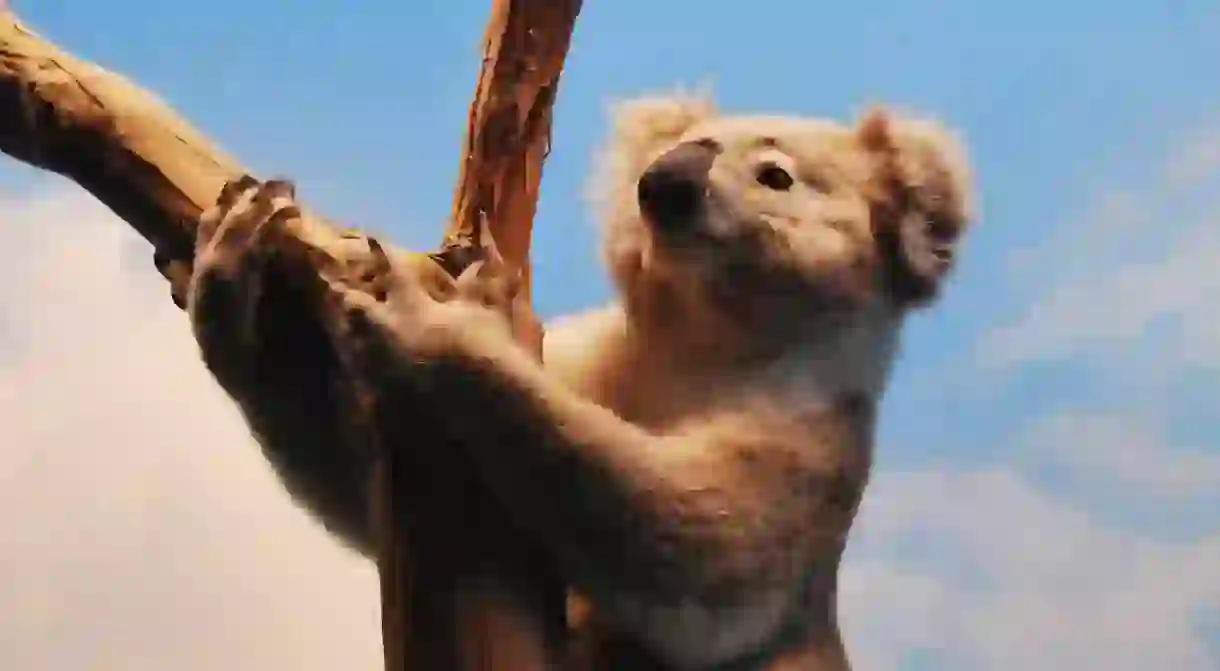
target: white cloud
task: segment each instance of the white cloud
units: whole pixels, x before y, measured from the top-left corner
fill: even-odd
[[[1085,482],[1110,484],[1163,500],[1186,500],[1202,496],[1220,497],[1220,451],[1196,447],[1170,446],[1147,416],[1121,416],[1110,413],[1069,412],[1050,417],[1034,425],[1024,443],[1041,458],[1067,468]]]
[[[1099,394],[1043,387],[1056,408],[1050,416],[1028,416],[1028,407],[1046,407],[1047,397],[1032,405],[1017,401],[1007,409],[1023,435],[993,437],[1015,449],[998,449],[990,466],[971,468],[959,466],[879,474],[868,494],[843,575],[842,608],[847,633],[861,669],[917,668],[990,671],[1103,669],[1117,671],[1157,668],[1192,671],[1220,668],[1220,511],[1220,452],[1214,436],[1171,425],[1174,417],[1220,426],[1213,404],[1220,361],[1220,272],[1220,201],[1213,188],[1220,179],[1220,124],[1193,132],[1167,151],[1134,188],[1109,190],[1035,249],[1015,250],[1010,257],[1019,309],[1012,321],[983,335],[978,352],[985,369],[970,368],[986,385],[1004,386],[1000,376],[1030,362],[1055,360],[1088,363],[1110,385]],[[1195,445],[1184,445],[1174,436],[1200,434]]]
[[[1212,179],[1216,173],[1220,172],[1220,121],[1195,130],[1182,140],[1175,149],[1171,151],[1162,169],[1164,181],[1170,184],[1187,185],[1195,185]]]
[[[1220,123],[1199,130],[1165,151],[1162,163],[1140,177],[1140,186],[1101,194],[1083,216],[1076,217],[1037,249],[1015,251],[1010,259],[1019,282],[1033,290],[1026,310],[1013,321],[994,330],[981,344],[983,362],[1004,367],[1034,360],[1063,359],[1075,356],[1113,356],[1118,349],[1147,338],[1148,330],[1167,324],[1172,331],[1152,344],[1165,366],[1220,367],[1220,310],[1215,310],[1215,297],[1220,294],[1220,275],[1213,270],[1220,255],[1220,201],[1213,186],[1220,180]]]
[[[1072,507],[1011,470],[943,471],[883,474],[872,487],[842,581],[842,613],[849,642],[862,670],[902,668],[900,663],[918,650],[934,655],[933,669],[1002,671],[1100,669],[1118,671],[1160,668],[1190,671],[1214,668],[1218,661],[1197,625],[1203,613],[1220,614],[1220,530],[1191,542],[1163,543],[1098,523],[1083,509]]]
[[[0,668],[56,670],[372,669],[381,668],[376,574],[371,565],[335,545],[286,498],[238,420],[236,412],[209,379],[199,360],[183,314],[174,308],[142,242],[105,209],[76,188],[55,187],[23,199],[0,201],[0,240],[8,265],[0,266],[0,524],[5,536],[0,560]]]

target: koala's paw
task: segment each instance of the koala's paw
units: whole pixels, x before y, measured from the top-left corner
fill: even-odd
[[[427,256],[417,255],[408,259],[388,257],[375,239],[369,239],[371,256],[376,260],[358,281],[332,285],[331,300],[333,309],[347,325],[349,347],[348,360],[366,375],[379,376],[391,371],[413,370],[430,360],[479,356],[487,347],[511,340],[510,321],[520,280],[499,262],[476,262],[454,281]]]
[[[523,291],[524,277],[521,269],[505,263],[497,257],[487,261],[473,264],[456,280],[457,306],[464,306],[472,312],[469,322],[472,328],[482,328],[482,335],[498,338],[505,329],[512,340],[529,351],[540,353],[542,346],[542,327],[529,303],[527,292]]]
[[[454,303],[456,307],[489,310],[507,320],[512,320],[514,306],[520,291],[522,278],[519,269],[512,268],[500,259],[491,259],[473,262],[455,281]]]
[[[262,295],[267,264],[275,252],[275,241],[279,240],[288,224],[302,215],[295,199],[295,189],[291,182],[279,178],[261,182],[247,174],[226,183],[213,206],[201,215],[197,231],[195,258],[187,301],[187,307],[198,336],[207,349],[207,341],[223,340],[248,342],[254,339],[255,313]]]

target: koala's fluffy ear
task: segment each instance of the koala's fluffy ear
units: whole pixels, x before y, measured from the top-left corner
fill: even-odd
[[[613,108],[610,136],[597,154],[586,194],[591,203],[599,210],[600,217],[612,230],[618,221],[629,221],[635,215],[636,183],[640,175],[655,158],[672,144],[686,131],[696,124],[717,116],[710,95],[678,92],[667,95],[644,97],[618,103]]]
[[[969,222],[970,173],[962,144],[945,129],[931,121],[901,116],[885,109],[871,109],[860,119],[855,130],[860,143],[871,156],[874,168],[874,232],[885,256],[891,295],[901,305],[913,307],[926,304],[935,298],[945,276],[952,267],[958,243]]]
[[[621,151],[637,154],[652,154],[674,141],[692,126],[715,115],[714,106],[708,95],[675,93],[665,97],[647,97],[621,102],[614,108],[612,116],[612,144]]]
[[[625,179],[633,182],[655,157],[695,124],[715,116],[716,112],[710,98],[705,95],[675,93],[668,96],[646,97],[617,103],[613,108],[610,137],[597,158],[599,164],[594,179],[594,183],[603,186]]]

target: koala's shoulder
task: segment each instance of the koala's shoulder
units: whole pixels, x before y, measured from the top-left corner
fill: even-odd
[[[588,398],[603,400],[608,393],[606,389],[612,382],[611,378],[622,368],[627,356],[627,319],[621,306],[613,304],[557,318],[546,324],[543,346],[543,361],[548,373],[572,390]]]

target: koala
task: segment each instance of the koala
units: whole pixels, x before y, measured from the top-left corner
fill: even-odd
[[[350,334],[310,350],[327,353],[311,376],[361,380],[391,399],[431,393],[447,400],[429,407],[454,442],[434,449],[460,449],[479,481],[591,605],[598,625],[634,641],[664,669],[847,669],[834,610],[838,565],[870,471],[876,416],[907,314],[933,304],[948,275],[970,217],[970,174],[960,141],[936,123],[876,108],[849,124],[809,118],[720,114],[708,99],[676,95],[641,99],[620,106],[593,182],[603,225],[603,253],[618,292],[613,303],[548,325],[542,366],[513,340],[509,324],[510,294],[487,290],[486,268],[462,274],[450,299],[439,298],[402,259],[386,258],[383,290],[376,297],[339,277],[328,284],[333,309]],[[282,401],[320,406],[294,428],[270,430],[250,411],[246,418],[293,493],[343,539],[370,552],[364,455],[344,444],[342,409],[299,397]],[[235,264],[216,258],[257,256],[258,230],[287,224],[297,214],[292,194],[280,186],[250,181],[230,188],[207,219],[246,233],[210,261],[203,241],[188,302],[197,337],[215,374],[230,334],[211,335],[226,316],[208,308],[209,277]],[[229,366],[247,372],[218,379],[245,408],[267,403],[268,389],[258,387],[256,356]],[[478,423],[445,408],[483,408]],[[257,308],[233,318],[265,323]],[[231,286],[240,274],[221,272]]]
[[[372,458],[352,436],[350,390],[326,327],[308,317],[303,289],[289,280],[291,275],[266,243],[266,232],[301,215],[293,201],[294,189],[290,183],[276,179],[262,184],[250,176],[227,182],[213,206],[200,215],[194,262],[185,302],[191,325],[205,365],[223,389],[232,397],[268,460],[292,496],[311,510],[328,530],[348,544],[371,554],[373,529],[367,496]]]
[[[395,507],[411,512],[389,521],[409,536],[411,577],[443,581],[436,591],[424,590],[409,603],[416,633],[430,642],[413,651],[411,661],[446,669],[469,666],[466,654],[481,654],[463,636],[489,634],[506,643],[494,649],[507,665],[552,665],[562,653],[567,633],[562,620],[563,584],[540,549],[507,520],[457,450],[412,450],[418,442],[452,442],[427,412],[435,398],[396,393],[389,409],[342,362],[347,332],[324,312],[327,281],[377,294],[377,283],[392,255],[396,274],[411,272],[415,283],[440,299],[454,290],[453,278],[427,255],[381,247],[374,239],[354,231],[315,237],[307,229],[320,223],[296,206],[294,185],[282,178],[261,182],[245,174],[223,186],[215,204],[200,216],[190,282],[183,298],[205,365],[235,403],[287,492],[340,541],[376,561],[381,542],[373,493],[378,487],[376,465],[387,438],[398,453],[394,467]],[[327,240],[319,246],[301,244],[302,239]]]

